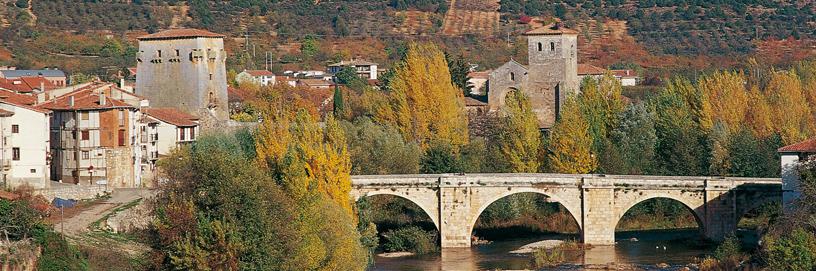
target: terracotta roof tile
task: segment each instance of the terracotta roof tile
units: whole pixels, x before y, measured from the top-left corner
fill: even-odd
[[[198,118],[192,115],[183,112],[175,108],[171,108],[148,108],[142,109],[142,112],[149,116],[167,123],[177,126],[182,126],[187,127],[192,126],[196,126],[199,124],[196,122]]]
[[[19,94],[11,91],[4,90],[0,90],[0,103],[5,103],[17,106],[38,112],[46,113],[49,111],[35,106],[37,99],[35,96]]]
[[[0,109],[0,117],[9,117],[14,115],[14,112],[2,109]]]
[[[350,66],[369,66],[376,65],[378,64],[369,61],[363,60],[352,60],[348,61],[341,61],[337,63],[330,64],[327,66],[331,67]]]
[[[136,38],[139,40],[147,40],[170,39],[193,38],[201,37],[210,38],[224,38],[226,35],[219,34],[204,30],[196,29],[170,29],[143,36]]]
[[[816,137],[811,139],[807,140],[790,145],[779,148],[777,152],[793,152],[812,153],[816,153]]]
[[[245,72],[246,72],[252,76],[274,76],[274,73],[270,72],[272,71],[262,70],[245,70]]]
[[[633,78],[638,76],[636,72],[632,70],[611,70],[611,72],[614,76],[628,78]]]
[[[58,111],[63,110],[93,110],[119,108],[135,108],[134,106],[106,95],[104,104],[100,104],[100,96],[92,90],[96,88],[88,86],[66,94],[49,101],[43,103],[37,106],[40,108]],[[74,100],[74,105],[70,106],[70,100],[72,96]]]
[[[595,66],[588,64],[578,64],[577,70],[577,74],[580,75],[602,75],[605,73],[605,69]]]
[[[477,98],[471,97],[465,97],[464,100],[466,106],[487,106],[488,104],[488,103]]]
[[[47,90],[58,88],[52,82],[41,76],[27,76],[25,77],[20,77],[16,79],[8,79],[0,78],[0,88],[17,92],[22,93],[29,93],[34,91],[34,89],[39,89],[43,86]]]

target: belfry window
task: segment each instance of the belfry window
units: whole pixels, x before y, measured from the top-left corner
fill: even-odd
[[[510,80],[513,81],[515,80],[515,75],[512,71],[510,74]]]
[[[537,45],[538,47],[538,51],[543,51],[543,47],[542,43],[539,42]]]
[[[555,44],[554,42],[550,42],[550,49],[551,51],[555,51]]]

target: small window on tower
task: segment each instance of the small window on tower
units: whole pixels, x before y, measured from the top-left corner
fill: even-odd
[[[515,80],[515,75],[512,71],[510,74],[510,80],[513,81]]]
[[[157,57],[160,58],[162,57],[162,51],[161,50],[157,50]]]
[[[555,51],[555,44],[554,42],[550,42],[550,47],[551,51]]]
[[[538,47],[538,51],[543,51],[543,47],[542,43],[539,42],[537,45]]]
[[[179,49],[175,49],[175,56],[178,57],[180,56],[180,50]]]
[[[213,80],[213,74],[210,73],[209,76],[209,80]]]

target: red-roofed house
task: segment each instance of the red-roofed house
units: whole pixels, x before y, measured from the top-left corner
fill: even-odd
[[[238,74],[235,79],[239,83],[249,83],[256,84],[262,86],[274,85],[276,80],[275,79],[275,74],[269,71],[265,70],[245,70]]]
[[[489,78],[490,71],[483,71],[475,72],[468,72],[468,84],[472,87],[471,94],[476,95],[486,95],[486,84]]]
[[[105,88],[85,87],[39,104],[38,108],[53,111],[50,123],[52,159],[51,178],[56,181],[85,185],[94,184],[105,184],[108,188],[123,187],[141,187],[139,164],[141,157],[139,145],[138,122],[138,107],[119,99],[112,97],[116,95]]]
[[[44,90],[49,90],[57,88],[53,83],[44,77],[40,76],[34,77],[21,77],[14,79],[10,79],[0,78],[0,89],[2,89],[25,94],[36,92],[40,92]]]
[[[49,132],[48,123],[50,111],[33,107],[34,97],[15,93],[8,91],[0,90],[0,136],[4,140],[0,140],[0,184],[0,189],[7,188],[12,189],[23,186],[28,186],[35,189],[47,188],[49,184],[49,165],[47,160],[49,151]]]
[[[633,86],[637,85],[640,80],[640,78],[636,72],[635,71],[626,69],[627,70],[611,70],[612,75],[617,79],[620,81],[622,86]]]
[[[801,142],[779,148],[778,153],[780,154],[781,170],[781,176],[783,183],[783,204],[787,204],[790,203],[801,196],[800,179],[798,169],[801,163],[813,158],[816,153],[816,138],[812,138]]]
[[[140,121],[142,124],[140,129],[141,147],[141,152],[143,155],[141,161],[141,173],[143,182],[148,186],[155,186],[157,178],[156,162],[161,157],[168,154],[175,148],[181,145],[190,143],[195,141],[199,132],[199,119],[192,115],[183,112],[175,108],[143,108]]]
[[[606,70],[602,68],[588,64],[578,64],[577,70],[578,78],[583,81],[586,77],[592,78],[596,80],[599,80],[605,74]]]

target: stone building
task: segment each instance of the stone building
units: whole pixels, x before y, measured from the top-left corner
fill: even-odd
[[[89,185],[104,184],[109,188],[141,186],[139,163],[141,156],[139,145],[139,134],[137,133],[139,108],[115,97],[119,91],[110,86],[89,85],[37,105],[38,108],[50,110],[52,114],[50,122],[51,174],[52,180],[67,183]]]
[[[218,34],[203,30],[191,29],[173,29],[139,37],[139,51],[137,61],[137,72],[135,92],[149,99],[152,106],[163,107],[175,107],[184,112],[200,117],[203,125],[209,127],[216,126],[229,119],[227,85],[225,63],[227,55],[224,49],[223,41],[224,35]]]
[[[491,111],[498,111],[505,105],[504,100],[508,92],[521,90],[529,97],[541,128],[549,128],[554,124],[561,106],[565,99],[567,93],[579,91],[580,83],[577,73],[577,36],[578,32],[561,26],[558,22],[550,25],[528,31],[524,34],[528,41],[528,65],[526,66],[512,60],[491,72],[488,81],[488,103]]]

